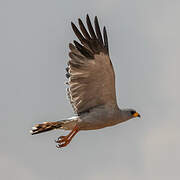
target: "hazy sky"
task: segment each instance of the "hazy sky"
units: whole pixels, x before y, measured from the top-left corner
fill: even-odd
[[[171,180],[180,180],[180,92],[180,0],[88,0],[65,0],[0,0],[0,7],[0,116],[0,179],[7,180],[21,179],[26,180],[94,180]],[[30,136],[29,131],[32,125],[47,120],[57,120],[74,115],[71,106],[66,97],[65,70],[68,58],[68,45],[75,37],[70,26],[71,21],[77,23],[77,18],[84,20],[87,13],[93,18],[97,14],[101,26],[106,25],[109,39],[110,55],[115,68],[116,78],[117,97],[119,106],[135,108],[141,114],[142,118],[97,131],[79,132],[68,147],[61,149],[56,149],[54,139],[69,132],[59,130],[35,136]]]

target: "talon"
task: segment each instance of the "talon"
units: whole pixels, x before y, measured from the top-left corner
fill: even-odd
[[[58,139],[54,141],[57,143],[60,143],[66,141],[67,139],[67,137],[65,136],[61,136],[57,138]]]
[[[62,143],[67,141],[63,139],[61,141],[60,139],[58,143]]]
[[[57,143],[59,144],[55,146],[58,148],[60,148],[64,147],[70,143],[70,141],[66,139],[67,140],[59,140]]]
[[[61,138],[59,139],[67,138],[67,136],[61,136],[57,139]]]
[[[60,145],[60,148],[64,147],[69,143],[64,143]]]
[[[64,136],[60,136],[59,138],[58,136],[58,141],[63,140],[61,139],[66,139],[68,137]]]

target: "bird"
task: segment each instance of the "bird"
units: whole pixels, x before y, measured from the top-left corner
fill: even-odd
[[[57,148],[62,148],[67,146],[71,141],[76,134],[80,131],[92,130],[96,130],[115,125],[140,116],[140,115],[136,110],[129,108],[125,108],[123,109],[118,107],[117,102],[115,86],[115,74],[109,53],[108,38],[107,33],[105,25],[101,31],[98,20],[97,16],[95,16],[94,21],[94,25],[92,25],[89,15],[87,13],[86,18],[86,28],[85,26],[80,18],[78,19],[79,29],[77,27],[72,21],[71,23],[72,29],[79,41],[74,40],[73,43],[69,43],[69,60],[67,64],[66,72],[66,76],[68,80],[66,83],[68,85],[67,92],[69,99],[74,111],[74,116],[69,118],[52,122],[45,122],[40,124],[36,124],[30,131],[32,135],[56,129],[61,129],[68,130],[71,132],[65,136],[61,136],[55,141],[57,144]]]

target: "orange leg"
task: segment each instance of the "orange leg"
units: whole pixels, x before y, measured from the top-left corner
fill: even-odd
[[[54,141],[59,144],[55,147],[59,148],[67,146],[71,141],[73,137],[77,134],[79,130],[77,126],[66,136],[61,136],[57,139],[59,140]]]

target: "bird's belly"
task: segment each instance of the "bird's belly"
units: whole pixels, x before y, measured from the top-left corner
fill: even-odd
[[[102,122],[103,123],[98,122],[97,124],[97,122],[91,123],[92,122],[82,121],[84,122],[80,122],[78,123],[80,131],[81,130],[92,130],[101,129],[106,127],[110,125],[107,124]]]
[[[110,114],[106,112],[101,112],[103,113],[88,114],[88,115],[84,117],[80,117],[78,123],[78,127],[79,125],[80,130],[94,130],[104,128],[110,126],[116,125],[117,124],[121,122],[116,118],[117,117],[113,114]]]

